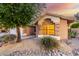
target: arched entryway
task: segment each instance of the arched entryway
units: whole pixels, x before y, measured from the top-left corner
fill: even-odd
[[[41,24],[39,30],[39,34],[42,35],[54,35],[55,33],[55,23],[54,25],[53,20],[52,22],[50,18],[46,18]]]

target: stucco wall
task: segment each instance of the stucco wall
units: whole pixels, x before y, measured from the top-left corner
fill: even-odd
[[[60,34],[60,39],[68,39],[68,27],[67,20],[60,20],[60,24],[59,33],[60,31],[59,36]]]

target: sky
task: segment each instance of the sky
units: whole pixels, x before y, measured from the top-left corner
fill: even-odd
[[[79,12],[79,3],[50,3],[46,4],[47,7],[47,11],[53,13],[55,13],[63,15],[72,16],[78,12]]]

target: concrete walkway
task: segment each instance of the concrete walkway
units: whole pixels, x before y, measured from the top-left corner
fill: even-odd
[[[71,39],[69,40],[70,44],[71,47],[74,48],[79,48],[79,40],[76,38]]]

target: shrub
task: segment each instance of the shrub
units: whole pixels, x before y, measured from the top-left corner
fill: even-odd
[[[59,46],[58,40],[54,39],[56,38],[48,37],[43,37],[42,39],[41,37],[41,42],[43,46],[47,49],[49,49],[58,48]]]
[[[77,32],[71,31],[69,31],[69,37],[71,38],[75,38],[77,34]]]
[[[71,28],[79,28],[79,22],[75,22],[77,23],[73,23],[70,27]]]
[[[2,42],[9,43],[7,42],[12,41],[17,37],[15,35],[11,34],[7,35],[5,35],[1,37],[2,41]]]

